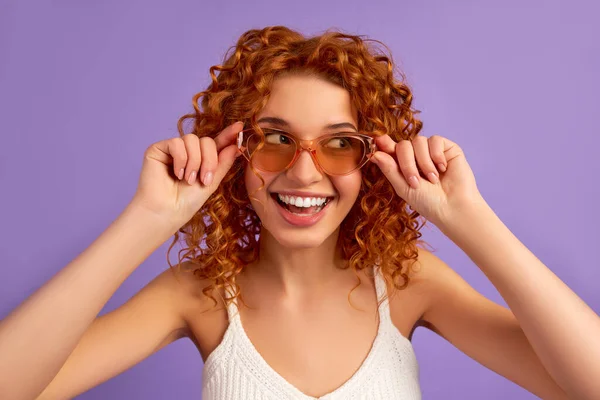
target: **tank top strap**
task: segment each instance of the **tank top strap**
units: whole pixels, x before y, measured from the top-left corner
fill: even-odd
[[[233,299],[227,306],[227,310],[228,318],[229,322],[230,322],[239,315],[238,310],[237,303],[237,299]],[[234,291],[230,285],[226,284],[225,288],[225,292],[229,295],[226,296],[229,297],[233,296]],[[235,277],[234,280],[235,282]]]
[[[381,272],[380,267],[376,265],[373,268],[374,275],[374,279],[378,303],[387,293],[387,289],[385,280]],[[378,310],[381,321],[391,321],[390,311],[389,306],[389,299],[385,297],[385,299],[379,306]]]

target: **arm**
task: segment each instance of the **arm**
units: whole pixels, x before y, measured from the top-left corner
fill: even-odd
[[[600,399],[600,317],[518,240],[485,202],[468,209],[440,224],[441,231],[461,248],[492,282],[507,303],[523,333],[519,333],[511,315],[481,300],[475,302],[467,309],[472,321],[488,319],[492,323],[498,323],[507,331],[512,325],[512,343],[522,342],[521,347],[514,345],[512,352],[521,349],[524,353],[514,355],[509,362],[516,368],[518,357],[530,352],[527,362],[532,364],[537,362],[524,343],[525,338],[546,371],[570,398],[583,399]],[[460,334],[458,330],[443,322],[441,317],[434,317],[435,311],[430,313],[431,322],[447,335]],[[497,350],[491,354],[490,359],[498,360],[505,354]],[[485,345],[498,346],[499,336],[494,340],[489,338]],[[460,317],[461,306],[457,306],[454,310],[456,317]],[[471,349],[475,349],[474,345],[464,343]]]
[[[108,300],[122,283],[135,269],[177,229],[166,226],[155,217],[138,209],[127,208],[90,246],[21,304],[0,322],[0,398],[19,400],[35,398],[44,390],[57,374]],[[121,311],[111,316],[102,317],[95,323],[86,338],[88,342],[99,336],[102,328],[113,324],[128,311]],[[133,304],[128,312],[138,307]]]
[[[424,290],[427,294],[426,307],[419,324],[441,336],[465,354],[479,363],[543,399],[552,400],[561,400],[568,399],[565,393],[556,383],[545,368],[531,346],[518,321],[510,310],[486,298],[475,290],[444,262],[426,250],[419,248],[418,260],[422,267],[417,275],[423,282]]]
[[[124,304],[118,308],[95,319],[79,341],[75,348],[57,374],[36,400],[70,399],[104,382],[130,368],[169,344],[181,338],[190,336],[183,313],[187,291],[182,286],[182,280],[178,279],[172,270],[168,269],[159,275]]]

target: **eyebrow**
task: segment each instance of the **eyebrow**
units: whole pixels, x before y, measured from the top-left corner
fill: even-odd
[[[290,124],[282,118],[274,117],[261,117],[256,123],[264,122],[269,123],[283,127],[290,128]],[[353,130],[358,132],[358,130],[352,123],[346,122],[342,122],[340,123],[332,124],[325,126],[325,129],[331,130],[335,129],[346,128],[354,129]]]

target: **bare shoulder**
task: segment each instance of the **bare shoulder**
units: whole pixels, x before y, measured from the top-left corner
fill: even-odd
[[[431,252],[421,247],[417,247],[417,260],[407,260],[407,264],[411,270],[409,284],[405,289],[399,290],[388,289],[390,295],[390,311],[392,320],[401,333],[410,339],[417,327],[424,327],[440,334],[428,319],[428,314],[432,308],[447,296],[451,291],[464,289],[466,282],[442,260]]]
[[[196,336],[189,324],[189,310],[202,305],[195,293],[202,288],[203,282],[195,278],[186,264],[182,269],[167,269],[159,274],[123,304],[117,308],[94,319],[62,367],[37,399],[72,398],[125,371],[176,340],[187,337],[194,340]]]
[[[197,317],[199,313],[209,312],[212,309],[219,308],[223,305],[222,296],[222,291],[215,291],[213,295],[217,304],[209,297],[204,294],[205,289],[212,283],[207,279],[199,279],[194,273],[198,266],[189,261],[181,262],[181,267],[175,266],[163,272],[165,284],[169,286],[174,297],[176,297],[182,315],[188,322],[191,316]]]
[[[456,320],[461,317],[461,310],[457,308],[451,308],[450,305],[458,303],[459,299],[464,301],[467,304],[477,304],[476,300],[487,300],[472,287],[455,271],[448,264],[431,252],[422,248],[418,248],[418,256],[417,260],[419,269],[416,279],[423,295],[423,312],[417,326],[422,326],[436,333],[442,337],[446,338],[439,328],[437,316],[441,313],[445,314],[445,319],[452,319]]]
[[[406,292],[413,300],[412,304],[418,311],[418,316],[410,333],[411,337],[417,327],[424,327],[442,336],[441,332],[433,324],[430,317],[437,304],[451,298],[451,293],[455,291],[471,288],[458,274],[443,261],[433,253],[421,247],[417,247],[417,258],[414,262],[413,268],[415,272],[411,275],[411,279]]]
[[[452,268],[438,257],[427,250],[418,248],[419,271],[415,279],[415,288],[419,288],[422,303],[419,307],[422,313],[415,326],[424,326],[446,340],[463,353],[484,366],[542,398],[565,399],[565,394],[552,378],[539,359],[516,318],[511,310],[487,298],[476,290]]]
[[[177,299],[178,306],[180,313],[186,324],[185,336],[192,340],[204,361],[208,356],[219,344],[228,325],[227,311],[223,300],[224,294],[222,289],[212,291],[214,300],[204,294],[205,289],[209,287],[212,281],[198,278],[194,273],[197,265],[187,261],[182,263],[180,268],[175,266],[171,271],[165,271],[165,274],[169,274],[168,283]]]
[[[407,260],[406,263],[411,272],[409,274],[410,280],[408,286],[400,290],[390,287],[386,288],[390,295],[389,302],[392,321],[402,335],[411,340],[414,332],[417,327],[422,326],[427,327],[424,317],[426,310],[430,307],[432,290],[432,278],[436,274],[435,269],[439,267],[438,258],[430,252],[422,248],[418,248],[418,255],[416,260]]]

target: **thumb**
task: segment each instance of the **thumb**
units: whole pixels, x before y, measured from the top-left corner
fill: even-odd
[[[392,185],[398,195],[406,201],[409,192],[412,189],[402,174],[396,160],[390,155],[384,152],[377,151],[371,159],[376,164]]]
[[[214,179],[215,183],[219,184],[224,177],[232,166],[236,159],[241,154],[238,149],[236,144],[233,144],[226,147],[219,152],[218,157],[218,165],[215,172]]]

